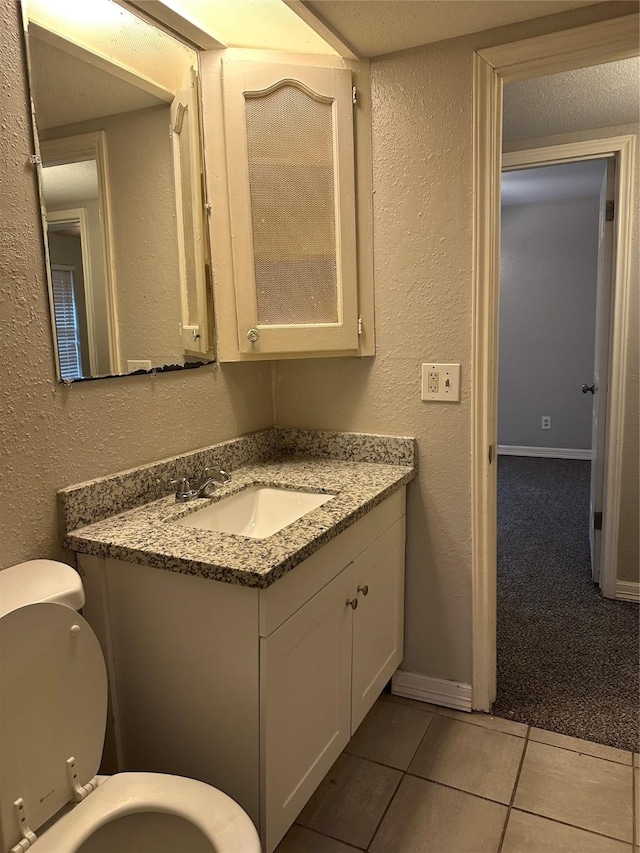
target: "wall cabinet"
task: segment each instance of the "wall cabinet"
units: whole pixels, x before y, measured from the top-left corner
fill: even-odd
[[[218,359],[224,361],[339,355],[374,355],[372,224],[370,75],[368,63],[327,57],[274,54],[277,60],[260,51],[206,51],[201,58],[208,195],[211,205],[209,220],[212,252]]]
[[[259,827],[265,853],[272,852],[344,747],[401,661],[403,640],[405,493],[401,489],[265,591],[84,555],[77,555],[87,594],[85,614],[102,642],[109,669],[119,769],[158,771],[192,776],[222,789],[241,804]]]

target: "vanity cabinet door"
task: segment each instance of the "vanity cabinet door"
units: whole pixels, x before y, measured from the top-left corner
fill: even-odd
[[[353,581],[353,595],[358,599],[358,606],[353,615],[352,708],[351,717],[352,733],[356,730],[401,662],[403,654],[405,523],[404,516],[390,528],[361,554],[352,565]]]
[[[261,835],[267,853],[273,850],[348,742],[350,735],[352,609],[347,604],[353,586],[350,566],[315,595],[272,634],[261,640]]]

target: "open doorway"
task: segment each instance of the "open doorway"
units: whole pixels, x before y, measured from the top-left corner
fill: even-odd
[[[622,387],[615,355],[627,333],[614,319],[613,305],[625,303],[621,243],[624,227],[612,220],[616,194],[630,192],[620,156],[627,139],[636,139],[638,118],[637,59],[626,60],[509,84],[504,89],[504,142],[500,262],[497,405],[497,677],[494,713],[567,735],[629,749],[638,749],[637,605],[611,599],[621,596],[619,546],[602,540],[601,528],[617,529],[622,483],[634,474],[627,468],[615,482],[615,449],[623,443],[624,425],[609,390]],[[614,77],[618,82],[615,106],[596,96],[598,87],[609,88]]]
[[[615,169],[615,158],[596,158],[507,171],[502,178],[502,206],[498,410],[497,639],[497,695],[493,713],[564,734],[633,749],[638,728],[636,647],[639,640],[635,605],[603,599],[595,582],[600,577],[599,519],[602,513],[607,387]],[[527,152],[520,152],[520,160],[526,163]]]
[[[497,435],[500,170],[509,155],[502,152],[537,147],[530,165],[549,164],[550,147],[571,143],[586,157],[615,155],[617,167],[617,223],[614,244],[614,280],[612,290],[612,340],[609,375],[609,420],[606,437],[607,465],[602,547],[612,560],[602,559],[605,576],[600,579],[607,597],[640,601],[638,571],[638,450],[637,437],[638,387],[632,380],[637,329],[632,315],[637,274],[632,268],[637,236],[637,185],[635,179],[638,120],[629,128],[592,124],[583,133],[548,131],[548,139],[522,137],[518,144],[506,145],[503,135],[502,103],[505,84],[529,83],[541,77],[638,57],[637,15],[556,33],[553,40],[541,37],[478,51],[474,61],[474,217],[472,437],[473,653],[472,707],[488,712],[496,698],[496,528],[497,484],[495,454]],[[594,98],[591,90],[581,102],[609,105],[611,98]],[[590,706],[592,695],[585,685],[586,714],[595,712]]]

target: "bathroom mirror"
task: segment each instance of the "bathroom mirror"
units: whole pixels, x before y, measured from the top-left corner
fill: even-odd
[[[38,170],[52,323],[59,380],[72,381],[205,363],[212,359],[212,317],[202,177],[202,138],[199,114],[198,59],[196,51],[112,0],[22,0],[36,141],[35,166]]]

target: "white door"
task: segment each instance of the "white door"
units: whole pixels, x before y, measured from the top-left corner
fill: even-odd
[[[592,382],[587,381],[583,387],[585,393],[593,392],[592,441],[593,456],[591,466],[590,511],[589,529],[592,575],[594,582],[600,581],[601,544],[606,438],[607,382],[610,344],[610,323],[613,271],[614,217],[606,215],[615,204],[615,159],[608,159],[600,205],[600,222],[598,256],[598,270],[594,372]]]
[[[359,603],[353,615],[353,649],[351,731],[355,731],[402,660],[403,649],[405,522],[404,516],[381,536],[354,561],[353,568],[353,596]]]
[[[261,658],[261,837],[267,853],[275,848],[348,742],[350,735],[351,681],[351,641],[352,609],[347,604],[352,588],[352,574],[349,566],[311,599],[272,634],[260,640]]]

